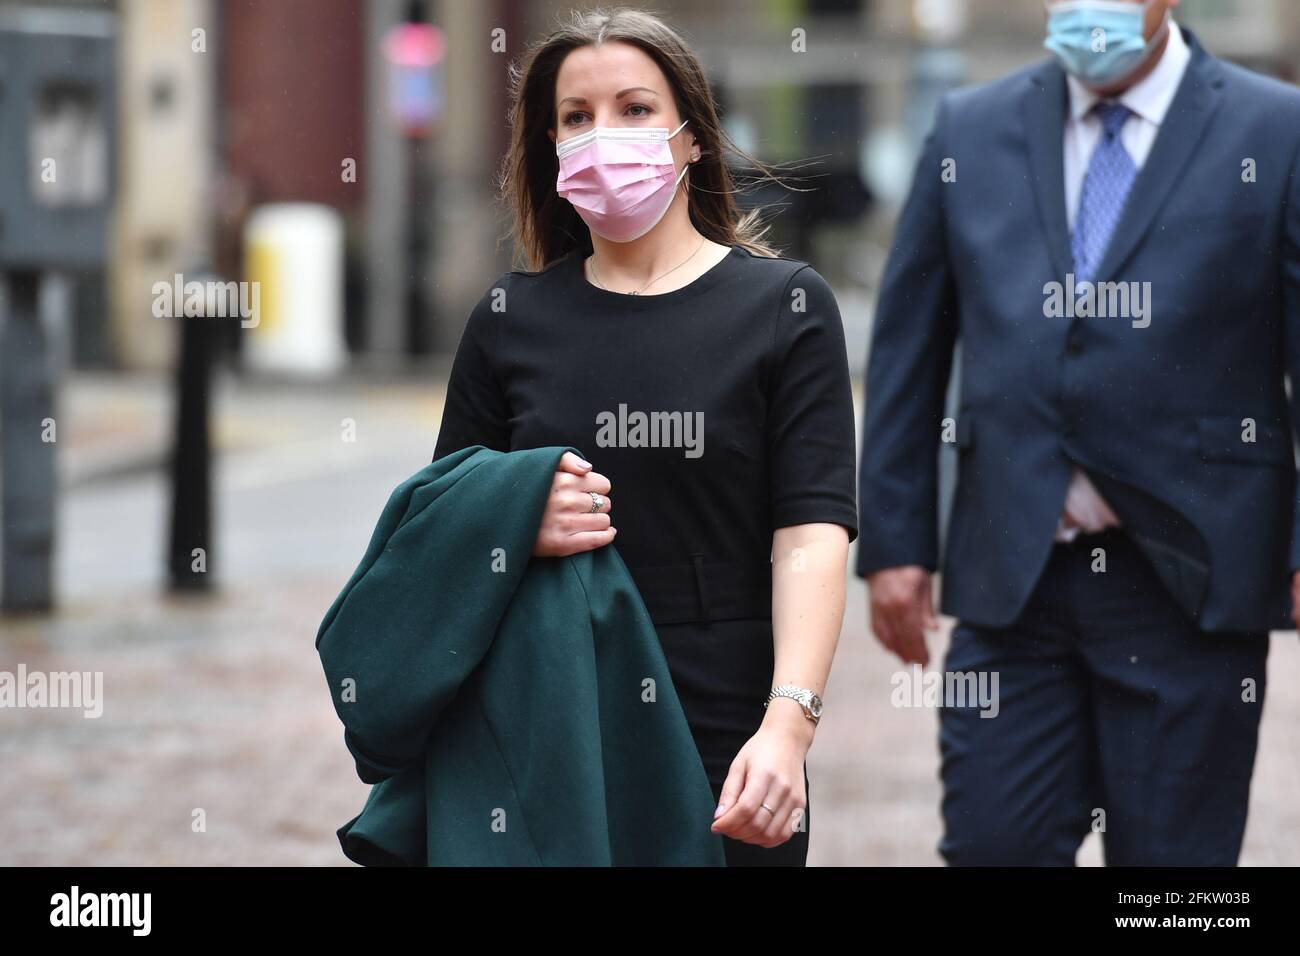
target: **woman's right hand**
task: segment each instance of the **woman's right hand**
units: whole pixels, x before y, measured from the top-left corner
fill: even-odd
[[[597,548],[611,543],[617,531],[611,525],[610,482],[606,477],[592,470],[592,465],[571,452],[565,452],[559,461],[532,555],[544,557],[562,557]],[[599,511],[592,512],[592,491],[601,497]]]

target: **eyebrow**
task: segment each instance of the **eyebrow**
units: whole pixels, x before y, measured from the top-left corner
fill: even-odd
[[[615,99],[620,99],[631,92],[642,91],[658,96],[658,92],[652,89],[644,87],[631,87],[622,90],[616,93]],[[573,102],[579,104],[585,104],[589,102],[586,98],[574,96],[569,96],[561,100],[560,103]]]

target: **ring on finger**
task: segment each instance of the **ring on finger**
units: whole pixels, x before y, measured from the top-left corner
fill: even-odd
[[[589,513],[598,513],[603,505],[603,500],[600,495],[594,492],[588,492],[592,499],[592,506]]]

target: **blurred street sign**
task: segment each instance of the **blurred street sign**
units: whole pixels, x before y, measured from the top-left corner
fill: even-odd
[[[429,24],[408,22],[397,25],[388,32],[383,45],[385,58],[388,64],[389,111],[405,137],[426,138],[442,118],[444,110],[444,95],[443,62],[446,50],[445,36],[441,30]]]

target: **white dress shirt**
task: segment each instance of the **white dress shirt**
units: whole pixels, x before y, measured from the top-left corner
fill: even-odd
[[[1170,19],[1168,42],[1155,69],[1115,99],[1133,112],[1122,129],[1121,141],[1138,170],[1142,169],[1190,61],[1190,51],[1177,24]],[[1063,135],[1065,194],[1069,229],[1073,232],[1083,183],[1092,154],[1101,137],[1102,125],[1099,117],[1089,111],[1102,98],[1068,74],[1069,110]],[[1083,531],[1095,532],[1121,523],[1084,472],[1074,468],[1056,533],[1056,541],[1070,541]]]

